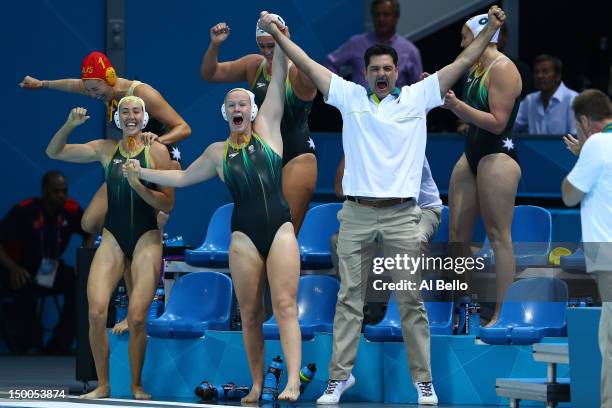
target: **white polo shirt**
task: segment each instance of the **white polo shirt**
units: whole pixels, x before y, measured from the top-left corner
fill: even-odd
[[[585,247],[587,270],[591,272],[601,270],[612,271],[612,242],[612,132],[608,133],[598,133],[590,136],[584,144],[577,162],[567,177],[570,183],[585,194],[581,202],[581,214],[582,236]]]
[[[422,208],[437,208],[442,207],[443,204],[440,198],[438,187],[433,179],[427,158],[425,156],[422,172],[420,191],[417,200],[418,206]]]
[[[437,73],[410,86],[405,86],[389,95],[379,102],[362,86],[345,80],[333,73],[326,102],[340,110],[343,120],[342,140],[345,157],[345,169],[342,184],[344,194],[350,196],[382,198],[417,198],[419,194],[427,135],[426,122],[426,115],[428,111],[442,104]]]

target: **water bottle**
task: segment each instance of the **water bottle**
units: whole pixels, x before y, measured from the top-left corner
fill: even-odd
[[[457,301],[457,305],[454,312],[458,315],[458,324],[456,332],[453,334],[466,334],[468,330],[469,322],[469,315],[468,306],[470,301],[469,297],[465,296],[461,296]]]
[[[158,288],[155,293],[154,298],[149,309],[148,316],[149,320],[156,319],[162,315],[164,310],[164,304],[165,296],[163,288]]]
[[[480,324],[480,307],[479,303],[474,300],[473,302],[469,304],[468,311],[469,322],[468,325],[468,334],[476,336],[479,336]]]
[[[308,386],[314,377],[316,370],[316,363],[309,363],[301,369],[299,373],[300,383],[300,394],[302,394],[307,386]]]
[[[233,319],[233,329],[237,331],[241,331],[242,328],[241,321],[240,307],[238,302],[236,302],[235,305],[235,309]]]
[[[206,381],[205,381],[196,387],[195,394],[203,400],[213,400],[226,401],[239,400],[249,394],[249,388],[245,386],[238,386],[234,383],[229,383],[221,385],[213,385]]]
[[[123,321],[127,317],[128,307],[128,296],[126,292],[126,287],[121,283],[118,288],[117,293],[115,304],[116,310],[116,323]]]
[[[282,359],[278,356],[274,358],[267,371],[265,375],[262,395],[261,396],[262,401],[273,401],[277,398],[280,380],[283,368],[282,367]]]
[[[170,238],[166,237],[164,240],[164,245],[168,247],[179,247],[184,246],[184,241],[182,236],[177,236]]]

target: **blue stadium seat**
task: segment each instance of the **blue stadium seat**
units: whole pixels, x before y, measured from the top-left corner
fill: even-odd
[[[231,238],[231,217],[234,204],[230,203],[218,208],[214,213],[209,223],[205,239],[203,243],[200,247],[193,250],[185,250],[185,262],[190,265],[208,267],[228,267],[229,249]]]
[[[446,334],[450,335],[453,331],[453,302],[435,301],[426,301],[424,304],[427,311],[430,329],[430,334],[437,334],[441,335]]]
[[[491,344],[511,344],[524,345],[536,343],[549,336],[567,336],[566,311],[568,300],[568,287],[561,279],[542,277],[519,280],[513,283],[507,291],[503,302],[499,320],[491,327],[481,327],[480,332],[481,341]]]
[[[147,332],[151,337],[172,338],[200,338],[206,330],[229,330],[233,290],[231,279],[226,275],[216,272],[194,272],[182,276],[174,285],[164,313],[158,318],[149,320],[147,324]]]
[[[303,340],[308,340],[313,338],[316,332],[332,333],[338,291],[340,286],[339,282],[335,277],[324,275],[306,275],[300,277],[297,297],[298,319]],[[280,339],[278,325],[273,315],[270,319],[263,324],[264,339]]]
[[[382,321],[373,325],[366,325],[364,332],[364,336],[371,341],[384,342],[403,341],[401,323],[397,301],[394,293],[392,293],[389,299],[386,312]],[[430,330],[430,334],[452,334],[453,318],[453,303],[442,301],[426,301],[424,303],[428,316]]]
[[[376,324],[370,325],[366,325],[364,329],[364,335],[367,340],[378,342],[387,342],[402,341],[401,321],[395,293],[392,292],[388,302],[386,312],[383,320]]]
[[[298,239],[302,268],[309,269],[320,269],[331,268],[332,266],[329,244],[330,237],[339,230],[339,223],[337,219],[337,213],[342,208],[342,203],[330,203],[320,205],[309,209],[299,232]]]
[[[575,252],[568,256],[564,256],[560,257],[560,264],[561,268],[569,272],[580,273],[586,273],[586,266],[584,250],[581,245]]]
[[[516,262],[516,268],[519,270],[532,266],[548,264],[548,256],[551,250],[552,232],[552,218],[550,212],[542,207],[525,205],[514,207],[514,213],[511,232],[514,245],[514,249]],[[488,238],[489,237],[485,237],[484,247],[475,255],[485,257],[488,265],[495,265],[495,257]]]

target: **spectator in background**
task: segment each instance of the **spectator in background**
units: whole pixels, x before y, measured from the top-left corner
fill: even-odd
[[[546,54],[542,54],[535,58],[533,72],[534,84],[537,91],[529,94],[522,100],[513,129],[516,132],[525,132],[529,134],[553,134],[564,135],[568,133],[576,134],[576,126],[571,106],[577,92],[566,87],[562,80],[562,63],[559,58]]]
[[[416,46],[411,42],[397,33],[396,28],[400,14],[400,6],[398,0],[374,0],[371,5],[371,15],[374,27],[374,32],[369,32],[353,36],[350,40],[328,55],[324,65],[334,73],[344,73],[343,66],[349,66],[352,81],[367,88],[368,84],[365,78],[365,64],[363,56],[368,48],[377,44],[389,45],[398,52],[398,79],[396,85],[400,87],[417,82],[423,70],[420,53]]]
[[[42,296],[61,294],[65,299],[58,323],[44,351],[51,354],[64,354],[69,352],[75,336],[76,314],[76,276],[74,268],[63,263],[62,256],[74,233],[81,235],[84,241],[90,237],[81,229],[81,219],[83,212],[76,201],[67,198],[68,187],[64,175],[57,171],[49,171],[42,178],[42,198],[32,198],[15,205],[0,222],[0,285],[5,289],[1,290],[15,297],[14,309],[5,315],[13,316],[7,341],[13,352],[33,354],[43,349],[43,327],[36,315],[37,299]]]
[[[601,407],[612,407],[612,182],[612,122],[612,105],[608,97],[600,90],[586,90],[576,97],[573,104],[578,130],[578,145],[566,142],[567,147],[579,157],[574,167],[562,183],[562,197],[565,204],[571,207],[581,202],[581,222],[587,272],[595,274],[602,302],[599,330],[599,345],[602,356],[601,377]]]

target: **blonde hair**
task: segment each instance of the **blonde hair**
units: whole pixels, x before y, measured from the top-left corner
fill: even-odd
[[[120,99],[117,106],[117,110],[119,110],[121,106],[125,103],[130,102],[135,102],[142,106],[143,111],[146,111],[145,104],[144,100],[141,98],[137,96],[131,95],[124,97]]]

